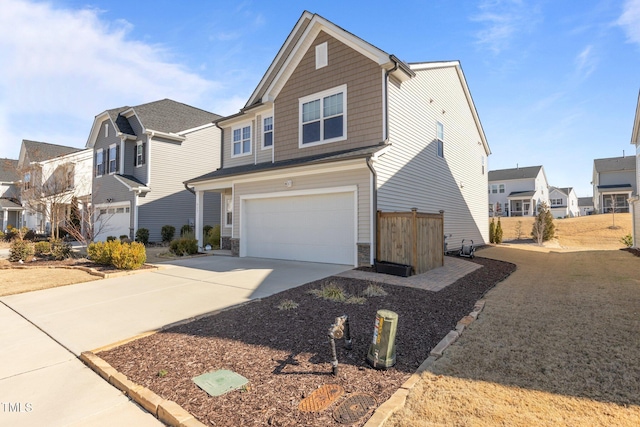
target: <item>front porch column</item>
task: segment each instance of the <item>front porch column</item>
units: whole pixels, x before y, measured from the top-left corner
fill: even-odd
[[[2,228],[0,231],[4,230],[7,228],[8,220],[8,210],[3,210],[3,217]]]
[[[195,191],[196,198],[195,211],[195,237],[198,243],[199,248],[204,248],[203,231],[203,220],[204,198],[204,191]]]

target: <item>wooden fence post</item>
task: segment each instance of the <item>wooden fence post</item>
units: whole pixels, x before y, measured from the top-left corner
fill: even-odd
[[[412,247],[412,264],[413,268],[417,270],[417,265],[418,267],[417,260],[418,262],[417,253],[418,244],[417,221],[417,208],[412,208],[412,243],[411,241]]]
[[[377,211],[376,220],[376,260],[380,260],[380,244],[381,240],[380,233],[381,211],[380,210]]]

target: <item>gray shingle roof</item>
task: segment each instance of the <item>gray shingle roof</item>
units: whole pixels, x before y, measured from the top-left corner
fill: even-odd
[[[328,153],[301,158],[286,160],[273,163],[264,163],[245,165],[220,169],[187,181],[185,182],[188,184],[226,177],[280,169],[308,164],[315,163],[324,163],[359,158],[365,158],[379,151],[388,145],[379,144],[378,145],[332,153]]]
[[[12,200],[4,198],[0,198],[0,208],[4,210],[4,209],[9,210],[23,210],[23,207],[19,204]]]
[[[518,179],[531,179],[537,177],[542,167],[543,166],[532,166],[528,167],[521,167],[510,169],[505,169],[499,170],[489,171],[488,176],[488,182],[497,181],[502,181]]]
[[[535,191],[519,191],[515,192],[511,192],[508,196],[508,198],[515,197],[513,198],[524,197],[531,197],[535,195]]]
[[[22,143],[25,149],[26,154],[30,162],[38,162],[47,160],[81,151],[82,149],[73,147],[57,145],[44,142],[33,141],[27,140],[23,140]]]
[[[15,182],[20,180],[20,176],[17,171],[18,169],[18,160],[8,159],[4,158],[0,160],[0,182]]]
[[[566,187],[562,188],[558,187],[550,187],[550,192],[554,190],[557,190],[563,193],[568,196],[573,189],[572,187]]]
[[[593,198],[591,197],[582,197],[578,198],[578,206],[582,207],[586,207],[593,206]]]
[[[168,133],[176,133],[211,123],[215,120],[221,118],[221,116],[178,102],[168,99],[162,100],[140,105],[133,108],[145,128]]]
[[[635,156],[626,156],[624,157],[620,157],[597,159],[594,160],[594,165],[596,172],[601,173],[605,172],[624,171],[636,171],[636,163]]]
[[[112,109],[107,111],[112,121],[120,132],[130,135],[136,135],[130,124],[128,120],[124,117],[119,115],[120,113],[127,110],[132,108],[128,106],[124,106],[124,107]]]

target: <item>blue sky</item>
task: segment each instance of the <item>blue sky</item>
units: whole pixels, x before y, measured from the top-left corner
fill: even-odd
[[[3,0],[0,24],[0,157],[17,158],[22,138],[84,148],[94,117],[106,109],[170,98],[222,115],[235,113],[244,104],[304,10],[317,13],[376,46],[408,62],[460,60],[493,154],[489,158],[490,170],[543,164],[551,186],[574,186],[579,196],[591,196],[592,159],[635,154],[630,139],[640,83],[640,0],[527,1],[513,0],[453,1],[449,0],[405,0],[400,8],[381,1],[182,1],[56,0],[46,2],[31,0]]]

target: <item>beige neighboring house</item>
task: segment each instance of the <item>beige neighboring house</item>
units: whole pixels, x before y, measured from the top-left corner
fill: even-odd
[[[18,229],[21,225],[23,208],[20,202],[20,176],[17,171],[18,164],[18,160],[2,158],[0,161],[0,231],[6,232],[9,225]]]
[[[202,242],[203,196],[210,192],[222,194],[222,242],[235,256],[272,258],[355,265],[370,265],[375,260],[376,211],[409,211],[415,207],[419,212],[436,213],[444,210],[444,232],[448,237],[448,247],[454,249],[465,239],[472,239],[479,246],[488,240],[487,202],[487,158],[490,150],[459,61],[406,63],[318,15],[304,12],[241,111],[216,121],[223,134],[221,168],[185,182],[196,194],[196,228],[198,241]]]
[[[92,177],[92,152],[89,150],[29,140],[23,140],[17,165],[17,170],[21,178],[21,202],[23,209],[22,225],[41,234],[49,234],[52,230],[52,225],[64,226],[66,219],[70,217],[73,199],[77,198],[79,212],[81,216],[90,202]]]
[[[640,247],[640,199],[639,195],[640,191],[640,93],[639,91],[638,99],[632,133],[631,143],[635,145],[636,153],[635,159],[636,165],[636,172],[635,176],[636,180],[636,192],[629,199],[632,215],[633,246],[637,248]]]

